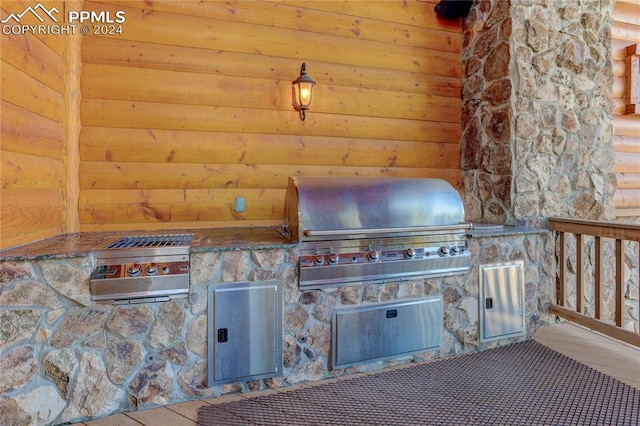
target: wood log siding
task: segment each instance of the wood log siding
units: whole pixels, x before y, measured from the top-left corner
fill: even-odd
[[[614,106],[613,110],[614,144],[616,152],[615,171],[618,182],[614,200],[618,216],[640,216],[640,115],[624,115],[625,105],[625,81],[626,77],[625,58],[625,51],[626,47],[640,42],[640,0],[617,0],[614,5],[614,23],[612,29],[613,44],[612,49],[612,68],[614,76],[613,97]]]
[[[0,175],[2,192],[0,203],[0,247],[22,244],[64,232],[66,208],[63,189],[66,181],[66,171],[63,161],[65,145],[64,140],[64,81],[65,63],[63,58],[66,38],[47,35],[36,36],[28,32],[22,35],[2,35],[2,46],[0,50],[0,72],[2,83],[0,94],[0,124],[2,136],[0,154]],[[4,19],[11,13],[21,13],[29,6],[35,6],[36,1],[12,1],[1,3],[0,18]],[[62,1],[41,1],[44,7],[63,10]],[[35,17],[28,14],[21,19],[21,24],[36,25],[40,23]]]
[[[200,3],[184,1],[111,1],[85,3],[86,10],[126,11],[122,35],[106,37],[85,36],[82,43],[81,120],[79,181],[80,230],[147,229],[279,224],[282,219],[287,176],[299,175],[443,177],[459,188],[460,44],[461,24],[437,20],[433,11],[436,1],[298,2],[241,1]],[[302,61],[317,84],[306,122],[301,122],[291,106],[291,81],[297,77]],[[246,212],[238,213],[233,210],[235,196],[246,197]]]

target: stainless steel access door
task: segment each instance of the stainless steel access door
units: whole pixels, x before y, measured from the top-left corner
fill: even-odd
[[[332,369],[343,368],[369,362],[409,355],[414,353],[438,350],[441,346],[443,329],[443,300],[441,294],[420,299],[401,300],[385,303],[378,303],[335,309],[332,326]]]
[[[480,341],[483,342],[519,336],[526,334],[525,320],[524,291],[524,262],[520,260],[511,262],[487,265],[480,265],[479,271],[480,277],[480,293],[479,297],[480,303]]]
[[[213,285],[209,287],[208,311],[209,315],[208,346],[209,353],[208,366],[209,386],[259,379],[281,375],[283,366],[282,347],[282,281],[268,281],[266,282],[253,282]]]

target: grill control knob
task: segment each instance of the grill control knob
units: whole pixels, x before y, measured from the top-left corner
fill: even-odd
[[[439,256],[443,257],[448,255],[450,252],[449,248],[445,246],[443,246],[439,248],[438,252]]]
[[[158,265],[155,263],[151,263],[146,266],[145,271],[146,275],[156,275],[158,272]]]
[[[451,246],[449,250],[451,255],[454,255],[459,253],[459,250],[457,246]]]
[[[415,257],[415,250],[413,248],[409,248],[405,250],[405,257],[407,258],[411,258]]]
[[[372,250],[368,253],[368,257],[370,261],[374,262],[378,260],[379,258],[379,254],[376,250]]]
[[[328,257],[328,259],[329,263],[334,264],[336,264],[337,263],[339,259],[339,255],[335,253],[331,253]]]
[[[323,255],[316,255],[315,259],[315,263],[318,265],[320,265],[324,264],[324,261],[325,259]]]
[[[141,265],[139,264],[134,263],[127,268],[127,272],[126,270],[128,276],[133,277],[139,276],[141,271]]]
[[[163,265],[162,272],[164,274],[168,274],[170,272],[170,268],[169,267],[165,265],[164,267]]]

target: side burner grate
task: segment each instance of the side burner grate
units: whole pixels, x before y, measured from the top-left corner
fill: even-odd
[[[105,249],[145,248],[172,247],[184,247],[189,246],[193,235],[191,234],[176,234],[174,235],[159,235],[137,236],[130,236],[124,237],[108,245]]]

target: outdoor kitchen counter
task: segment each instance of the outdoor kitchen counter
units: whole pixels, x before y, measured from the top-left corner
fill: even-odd
[[[549,232],[549,230],[544,228],[537,228],[524,225],[518,225],[514,226],[508,225],[501,225],[478,223],[473,223],[473,228],[467,231],[467,236],[473,238],[504,237],[509,236],[531,234],[543,234]]]
[[[177,234],[192,233],[193,237],[190,248],[191,253],[198,253],[212,251],[217,251],[292,248],[296,245],[291,243],[274,227],[254,228],[221,228],[186,230],[143,231],[130,231],[96,232],[63,234],[24,245],[11,248],[0,251],[0,261],[20,261],[70,258],[87,256],[94,250],[103,248],[108,244],[126,235],[144,235]]]
[[[132,235],[149,235],[191,233],[194,235],[191,243],[190,252],[195,253],[218,251],[264,249],[288,249],[297,245],[290,242],[274,227],[265,227],[255,228],[247,227],[245,228],[220,228],[185,230],[93,232],[64,234],[16,247],[0,250],[0,261],[10,261],[56,259],[79,257],[86,256],[94,250],[99,249],[123,236]],[[467,232],[468,237],[475,238],[496,237],[514,235],[547,233],[547,229],[522,226],[517,226],[482,224],[474,224],[474,228]]]

